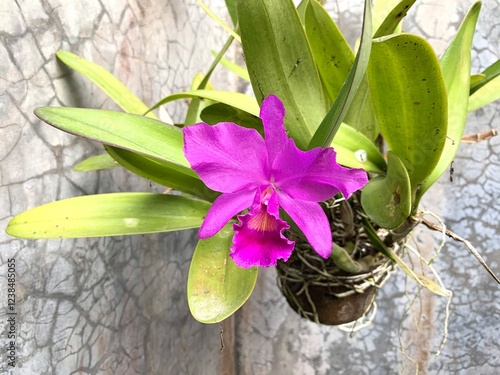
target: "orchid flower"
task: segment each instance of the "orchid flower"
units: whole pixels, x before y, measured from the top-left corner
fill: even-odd
[[[222,193],[214,202],[202,224],[198,236],[202,239],[209,238],[221,230],[227,222],[237,214],[248,208],[249,212],[237,216],[239,223],[233,224],[234,236],[230,255],[237,266],[246,268],[254,266],[270,267],[276,264],[278,259],[288,260],[293,250],[294,242],[286,238],[283,232],[291,226],[280,218],[280,207],[285,211],[303,233],[314,250],[325,259],[330,256],[332,249],[332,232],[326,215],[319,203],[331,198],[340,192],[347,200],[353,192],[362,188],[368,181],[366,172],[361,169],[349,169],[336,164],[336,154],[333,148],[317,148],[307,151],[298,150],[293,139],[287,137],[284,124],[285,110],[281,101],[275,95],[269,95],[262,103],[260,117],[263,123],[265,140],[256,130],[245,128],[229,122],[223,122],[212,126],[205,123],[200,123],[183,128],[185,155],[191,166],[209,188]]]

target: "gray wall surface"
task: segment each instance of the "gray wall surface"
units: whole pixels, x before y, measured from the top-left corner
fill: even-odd
[[[54,54],[58,49],[67,49],[109,69],[149,105],[167,94],[187,90],[195,73],[207,70],[212,60],[210,50],[219,50],[227,38],[225,32],[201,11],[195,1],[83,0],[0,0],[0,221],[0,372],[12,374],[397,374],[475,374],[492,375],[500,373],[500,289],[463,245],[448,241],[434,265],[447,287],[454,291],[450,307],[448,339],[438,358],[433,357],[443,341],[446,299],[423,291],[410,307],[418,288],[399,270],[380,291],[373,323],[357,332],[345,332],[336,327],[320,326],[298,318],[278,292],[274,269],[262,270],[253,296],[237,314],[220,325],[204,325],[193,320],[188,310],[185,292],[189,263],[196,241],[196,231],[154,235],[72,240],[29,241],[8,237],[3,231],[12,216],[32,207],[63,198],[98,193],[124,191],[163,191],[158,187],[121,169],[87,173],[72,172],[72,166],[89,156],[103,152],[100,145],[65,134],[40,122],[33,114],[33,108],[49,105],[117,109],[96,86],[56,61]],[[453,184],[447,175],[435,186],[423,205],[441,216],[452,230],[472,241],[496,273],[500,275],[500,158],[500,136],[488,142],[462,145],[456,158]],[[468,0],[418,1],[405,23],[405,30],[428,37],[439,55],[444,50],[472,1]],[[479,72],[500,57],[500,7],[498,1],[488,0],[483,6],[474,42],[473,72]],[[17,368],[8,367],[7,258],[16,260],[16,338]],[[353,43],[360,29],[361,0],[328,2],[328,8]],[[485,107],[469,117],[466,134],[500,127],[500,104]],[[241,83],[218,67],[213,82],[218,88],[235,90]],[[440,237],[423,232],[417,238],[419,249],[429,257]],[[166,108],[175,120],[181,120],[187,105],[181,101]],[[218,14],[226,19],[223,0],[205,1]],[[241,60],[237,49],[230,52]],[[221,353],[221,329],[224,348]]]

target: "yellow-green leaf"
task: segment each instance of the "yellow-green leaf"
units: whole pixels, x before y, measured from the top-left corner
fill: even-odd
[[[249,297],[253,290],[257,279],[258,271],[256,267],[246,269],[237,267],[229,255],[234,233],[229,223],[213,237],[199,241],[194,253],[189,270],[187,291],[189,308],[194,318],[203,323],[217,323],[229,317],[241,307]]]
[[[115,168],[121,166],[108,154],[99,154],[101,155],[96,155],[88,158],[74,166],[72,170],[79,172],[85,172],[98,170]]]
[[[55,54],[60,60],[71,68],[83,75],[89,79],[106,93],[114,102],[126,112],[137,114],[142,114],[147,111],[148,107],[122,83],[117,78],[104,68],[96,64],[78,56],[68,51],[60,50]],[[148,116],[156,119],[156,117],[152,112]],[[174,123],[169,117],[166,121],[172,124]]]
[[[316,63],[325,88],[332,104],[338,95],[354,61],[354,55],[350,47],[342,34],[326,10],[315,0],[310,0],[307,5],[305,13],[305,28],[307,37]]]
[[[372,40],[371,37],[372,28],[371,19],[371,4],[370,0],[365,0],[363,20],[362,33],[359,50],[347,76],[337,97],[318,127],[309,143],[308,148],[318,147],[325,147],[331,143],[354,99],[365,74],[369,61]]]
[[[374,21],[377,25],[377,30],[374,34],[374,38],[385,36],[397,32],[401,32],[401,22],[411,7],[417,0],[403,0],[394,5],[395,1],[393,0],[389,1],[376,1],[374,8]],[[384,17],[383,15],[389,7],[393,6],[392,10]],[[382,9],[379,4],[383,4],[386,9]],[[378,21],[383,19],[382,22]],[[380,26],[378,26],[379,22],[380,22]]]
[[[387,173],[385,176],[375,177],[363,188],[361,196],[361,203],[365,212],[371,220],[380,226],[387,229],[395,229],[401,225],[411,213],[411,193],[410,180],[408,174],[404,165],[395,154],[390,151],[388,152]]]
[[[112,193],[86,196],[66,199],[46,204],[24,212],[16,216],[9,222],[6,231],[11,236],[32,239],[69,238],[95,237],[140,234],[180,230],[185,229],[196,228],[200,226],[210,206],[208,202],[181,196],[144,193]]]
[[[479,88],[470,96],[468,106],[468,112],[476,110],[496,100],[500,99],[500,75],[490,80]]]
[[[367,219],[363,219],[363,224],[367,235],[372,243],[381,253],[394,262],[404,271],[406,275],[410,277],[419,284],[435,294],[447,297],[450,297],[450,292],[432,280],[413,271],[391,248],[387,247],[377,234],[373,227]]]
[[[291,137],[295,138],[298,148],[306,149],[312,135],[327,112],[327,106],[320,79],[303,27],[292,0],[254,0],[250,1],[238,0],[237,7],[243,48],[245,59],[255,95],[259,103],[270,94],[278,96],[284,104],[286,111],[285,126]]]
[[[161,100],[148,110],[151,111],[167,103],[177,100],[187,98],[195,98],[208,99],[217,102],[223,103],[245,111],[258,117],[260,109],[258,104],[254,97],[245,94],[227,91],[215,90],[195,90],[186,92],[169,95]]]
[[[36,109],[35,113],[40,119],[61,130],[105,144],[122,148],[157,158],[169,163],[172,168],[187,175],[198,178],[197,174],[192,170],[183,153],[183,140],[181,130],[175,127],[147,117],[111,111],[75,108],[44,107]]]
[[[408,34],[398,34],[374,40],[368,73],[374,107],[381,132],[389,147],[404,164],[409,175],[412,188],[412,201],[415,202],[417,192],[424,181],[435,168],[441,155],[446,137],[447,119],[447,97],[443,78],[437,57],[428,42],[420,37]]]
[[[467,109],[469,100],[471,61],[471,50],[474,32],[481,6],[481,2],[476,2],[470,9],[463,21],[455,37],[452,41],[442,57],[440,63],[446,87],[448,99],[446,105],[448,109],[447,114],[448,124],[446,134],[444,148],[438,163],[425,181],[420,192],[420,196],[424,194],[427,189],[435,183],[438,179],[448,168],[455,156],[459,146],[463,133],[468,112]]]
[[[367,138],[361,133],[346,124],[341,124],[341,125],[331,145],[337,153],[337,162],[342,165],[352,168],[361,168],[369,172],[382,174],[386,169],[386,163],[381,153],[372,141]]]
[[[172,167],[171,164],[162,160],[115,147],[104,146],[111,157],[122,166],[141,177],[173,189],[179,190],[185,193],[190,194],[209,201],[213,201],[219,194],[208,188],[198,177],[194,177],[181,172]]]
[[[498,60],[492,64],[488,67],[480,74],[473,75],[471,76],[470,91],[471,95],[481,87],[488,82],[496,77],[500,75],[500,60]]]

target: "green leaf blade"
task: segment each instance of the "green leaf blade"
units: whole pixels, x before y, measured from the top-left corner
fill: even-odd
[[[361,196],[361,203],[366,213],[371,220],[383,228],[394,229],[401,225],[411,213],[411,190],[410,179],[404,165],[395,154],[389,151],[388,156],[388,160],[387,175],[374,178],[363,188]]]
[[[441,59],[440,64],[442,70],[447,92],[448,98],[446,105],[448,109],[448,125],[446,135],[444,148],[438,163],[426,180],[422,186],[421,195],[431,186],[435,183],[438,179],[448,168],[455,156],[459,146],[464,129],[467,115],[467,109],[469,100],[470,82],[471,58],[471,52],[473,36],[481,6],[481,2],[476,2],[470,9],[461,25],[457,34],[450,44]]]
[[[238,16],[245,58],[253,89],[259,103],[270,94],[278,96],[286,108],[285,126],[300,148],[305,149],[327,110],[327,106],[321,82],[303,27],[296,10],[291,0],[263,0],[247,1],[239,0],[237,4]]]
[[[226,225],[219,233],[208,239],[200,240],[196,248],[192,259],[188,277],[188,284],[187,291],[189,308],[194,318],[203,323],[217,323],[227,318],[240,308],[249,297],[253,290],[257,279],[258,271],[256,267],[246,269],[237,267],[229,256],[230,248],[234,233],[230,225]]]
[[[366,73],[362,80],[354,98],[348,110],[344,119],[344,122],[358,131],[371,140],[375,141],[380,132],[372,101],[370,87]]]
[[[89,79],[100,88],[121,108],[126,112],[136,114],[142,114],[146,112],[148,108],[145,104],[122,83],[108,71],[102,67],[96,64],[67,51],[61,50],[56,53],[57,57],[65,64]],[[156,119],[155,115],[152,113],[148,116]],[[169,117],[170,123],[173,123]]]
[[[496,77],[500,75],[500,60],[497,61],[484,70],[481,74],[471,76],[471,84],[470,93],[471,95],[481,87]]]
[[[34,112],[40,119],[61,130],[109,145],[133,151],[160,159],[170,163],[171,167],[190,176],[197,177],[196,173],[192,170],[183,153],[183,140],[181,130],[175,127],[147,117],[111,111],[75,108],[41,107]]]
[[[233,24],[235,27],[238,23],[237,16],[236,4],[236,0],[225,0],[226,7],[227,9]]]
[[[384,19],[378,28],[373,37],[377,38],[388,35],[393,33],[397,30],[400,25],[402,20],[407,14],[412,5],[417,1],[415,0],[402,0],[394,6],[394,7]]]
[[[305,26],[306,34],[310,44],[314,59],[316,63],[325,88],[332,103],[338,95],[345,80],[354,61],[354,55],[350,47],[342,34],[330,16],[322,6],[316,0],[312,0],[307,3],[305,14]]]
[[[384,242],[379,237],[377,233],[371,224],[367,219],[363,219],[363,225],[367,235],[376,248],[386,257],[394,262],[404,271],[406,275],[413,279],[418,284],[432,292],[438,295],[449,297],[451,292],[442,287],[434,281],[424,276],[413,271],[391,248],[386,246]]]
[[[470,96],[467,110],[470,112],[474,111],[496,100],[500,99],[500,75],[490,80],[479,88]]]
[[[327,147],[332,141],[350,107],[354,99],[365,74],[370,59],[372,24],[371,4],[370,0],[366,0],[365,4],[363,20],[362,33],[360,47],[353,64],[343,85],[335,101],[315,132],[308,146],[309,149],[316,147]]]
[[[144,114],[149,108],[139,99],[123,84],[107,70],[96,64],[80,57],[67,51],[58,51],[56,55],[64,63],[89,79],[99,87],[118,105],[126,112],[133,114]],[[167,163],[163,163],[164,170],[160,170],[157,163],[151,163],[151,159],[139,154],[132,155],[130,151],[126,154],[134,162],[126,162],[123,158],[118,158],[117,153],[125,154],[125,150],[123,150],[109,146],[106,148],[109,154],[113,154],[122,165],[140,176],[162,184],[168,182],[160,177],[169,174],[170,187],[176,188],[185,192],[192,193],[193,188],[199,192],[201,181],[190,171],[186,170],[182,172],[175,170]],[[75,166],[75,171],[86,171],[110,168],[118,166],[117,162],[110,156],[101,155],[91,158]],[[157,120],[157,118],[151,111],[146,116]],[[151,174],[151,168],[153,165],[155,174]],[[173,180],[176,175],[178,184]],[[184,185],[180,184],[182,180],[186,183]],[[168,122],[173,123],[169,117]],[[43,110],[38,113],[43,114]]]
[[[120,166],[110,155],[106,154],[99,154],[101,155],[96,155],[88,158],[79,163],[73,167],[73,170],[77,172],[86,172],[99,170],[116,168]]]
[[[260,118],[240,109],[220,103],[217,103],[212,105],[205,107],[201,113],[201,119],[208,124],[214,125],[220,122],[233,122],[243,127],[255,129],[264,137],[262,120]]]
[[[337,153],[337,162],[344,166],[352,168],[361,168],[368,172],[381,174],[385,172],[387,167],[383,156],[373,142],[355,129],[345,124],[342,123],[331,145]]]
[[[127,150],[114,147],[104,146],[115,162],[132,172],[141,177],[170,188],[178,190],[183,192],[212,202],[219,194],[210,189],[198,178],[181,172],[171,167],[170,163],[151,157],[135,153]]]
[[[12,236],[31,239],[72,238],[112,236],[162,232],[196,228],[200,226],[210,206],[208,202],[180,196],[145,193],[111,193],[71,198],[54,202],[31,209],[16,216],[9,223],[5,232]]]
[[[245,94],[218,90],[194,90],[188,92],[173,94],[166,97],[161,100],[148,110],[151,111],[163,105],[173,101],[188,98],[197,98],[206,99],[232,106],[252,114],[258,116],[260,111],[259,106],[255,98]]]
[[[416,192],[438,163],[445,143],[447,122],[447,99],[445,87],[438,61],[431,46],[423,38],[408,34],[399,34],[382,38],[373,43],[371,59],[368,73],[374,107],[382,134],[389,147],[403,162],[411,179],[413,201],[415,201]]]

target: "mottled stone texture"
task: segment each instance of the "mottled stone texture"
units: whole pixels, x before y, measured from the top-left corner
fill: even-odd
[[[67,135],[39,122],[32,113],[37,106],[54,105],[116,109],[100,90],[56,61],[53,54],[59,49],[68,49],[109,69],[149,105],[169,93],[187,89],[194,74],[207,69],[211,61],[210,49],[220,49],[227,35],[200,10],[195,1],[86,0],[82,1],[42,0],[0,0],[0,262],[0,317],[2,331],[6,326],[6,260],[15,257],[17,268],[17,369],[9,369],[5,359],[6,334],[1,331],[0,371],[15,374],[414,374],[418,365],[419,374],[500,374],[500,310],[498,304],[500,289],[461,244],[447,243],[435,265],[448,288],[454,291],[450,312],[448,340],[437,360],[433,357],[442,340],[446,300],[424,291],[409,308],[417,288],[398,271],[379,293],[378,310],[372,325],[352,334],[307,322],[295,315],[277,291],[274,269],[264,270],[249,302],[234,317],[223,324],[225,349],[220,354],[220,325],[208,326],[193,321],[188,311],[185,293],[188,265],[196,240],[194,231],[157,235],[94,239],[38,241],[18,240],[3,234],[9,218],[23,210],[58,199],[87,194],[121,191],[161,191],[161,188],[119,169],[83,174],[70,170],[75,163],[101,151],[101,146]],[[500,138],[487,142],[462,146],[455,161],[453,184],[446,175],[430,194],[424,205],[444,218],[448,226],[475,244],[495,271],[500,274],[499,200],[500,190]],[[428,36],[439,55],[446,46],[471,2],[467,0],[434,1],[419,1],[404,24],[409,31]],[[473,52],[474,71],[479,72],[500,56],[500,3],[492,0],[484,3]],[[338,23],[353,43],[360,24],[361,1],[344,0],[327,4]],[[500,107],[495,103],[470,116],[466,132],[471,133],[499,127]],[[429,255],[439,236],[419,235],[418,249]],[[213,82],[221,88],[236,87],[236,81],[219,69]],[[166,108],[176,121],[182,119],[186,103],[180,102]],[[206,1],[222,17],[224,1]]]
[[[187,271],[196,240],[194,231],[159,235],[75,240],[29,241],[14,239],[3,233],[10,217],[26,209],[62,198],[97,193],[123,191],[164,191],[160,188],[121,169],[94,173],[77,173],[70,170],[75,163],[102,151],[102,146],[60,132],[40,122],[33,114],[33,108],[50,105],[117,109],[115,105],[94,85],[56,61],[54,54],[58,49],[70,50],[109,69],[147,103],[152,104],[167,94],[187,90],[196,72],[207,70],[211,62],[211,49],[220,49],[226,38],[225,33],[208,18],[194,1],[86,0],[82,1],[38,0],[19,1],[1,0],[0,5],[0,120],[1,134],[0,161],[0,245],[1,263],[0,301],[2,328],[0,358],[0,372],[7,371],[5,350],[6,264],[7,258],[15,258],[17,266],[18,366],[12,374],[184,374],[218,373],[221,366],[219,327],[199,324],[189,314],[185,293]],[[167,107],[174,119],[181,120],[187,104],[181,102]],[[214,80],[224,88],[228,84],[221,75],[221,69]],[[222,15],[222,1],[211,4]]]

